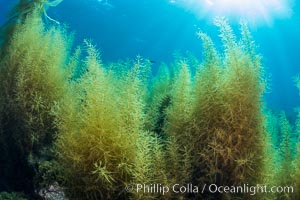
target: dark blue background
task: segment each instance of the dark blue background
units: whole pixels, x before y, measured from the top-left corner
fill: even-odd
[[[219,45],[218,33],[211,20],[203,19],[198,19],[192,14],[179,7],[172,5],[166,0],[110,0],[106,1],[90,0],[64,0],[58,7],[48,9],[49,16],[69,26],[71,30],[76,32],[76,43],[80,45],[85,38],[92,39],[97,46],[101,51],[102,58],[104,62],[108,62],[128,58],[134,58],[138,55],[149,58],[157,62],[168,62],[172,60],[172,54],[177,50],[184,52],[191,52],[201,59],[201,42],[197,37],[195,33],[200,29],[210,34]],[[270,91],[266,96],[268,106],[274,109],[284,109],[288,116],[295,117],[294,107],[300,106],[299,93],[292,79],[300,72],[300,11],[297,2],[293,7],[293,14],[291,18],[285,19],[277,19],[272,26],[260,26],[252,28],[252,32],[262,54],[267,73],[271,74]],[[3,24],[5,20],[5,15],[14,1],[4,0],[0,0],[0,24]],[[232,24],[236,28],[237,24]]]

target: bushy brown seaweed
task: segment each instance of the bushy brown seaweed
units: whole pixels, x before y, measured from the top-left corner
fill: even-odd
[[[65,30],[55,27],[45,28],[38,12],[24,16],[24,22],[16,25],[12,35],[2,50],[0,65],[0,146],[0,189],[22,191],[33,198],[37,194],[33,191],[57,182],[70,199],[250,199],[275,199],[292,198],[300,194],[273,194],[268,196],[261,194],[254,196],[247,194],[213,194],[207,191],[192,194],[184,193],[179,194],[170,192],[166,194],[135,191],[136,184],[159,184],[171,187],[175,184],[191,184],[199,186],[212,184],[234,186],[246,184],[293,184],[299,187],[299,159],[295,159],[291,149],[290,141],[293,128],[283,112],[278,117],[266,112],[263,97],[266,85],[262,62],[246,24],[241,22],[241,37],[236,36],[225,19],[216,19],[223,45],[223,50],[217,50],[211,38],[204,32],[197,33],[203,44],[203,60],[202,64],[194,58],[178,56],[172,66],[163,65],[155,78],[150,75],[151,62],[140,57],[132,61],[103,64],[95,46],[86,40],[83,48],[78,47],[73,54],[70,53],[72,37]],[[124,189],[131,184],[134,192],[129,192]],[[298,119],[297,124],[298,135],[300,126]],[[83,57],[82,50],[88,55]],[[281,139],[275,137],[280,133]]]

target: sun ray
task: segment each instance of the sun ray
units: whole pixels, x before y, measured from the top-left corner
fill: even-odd
[[[224,16],[228,18],[237,19],[243,18],[248,20],[249,22],[257,24],[267,24],[271,25],[276,18],[283,18],[291,16],[292,12],[291,8],[293,4],[293,0],[169,0],[170,3],[178,5],[192,12],[199,18],[212,19],[216,16]]]

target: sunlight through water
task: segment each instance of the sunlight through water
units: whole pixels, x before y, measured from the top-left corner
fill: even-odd
[[[169,0],[169,3],[181,6],[197,15],[198,18],[212,19],[216,16],[224,16],[229,18],[238,19],[242,18],[247,19],[250,23],[258,25],[259,24],[263,24],[272,25],[274,19],[279,18],[286,18],[291,16],[292,12],[292,0]]]

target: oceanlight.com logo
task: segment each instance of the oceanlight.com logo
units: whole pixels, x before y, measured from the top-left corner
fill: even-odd
[[[255,195],[259,193],[292,193],[295,191],[294,190],[293,186],[273,186],[269,187],[266,185],[262,185],[258,184],[254,186],[249,186],[249,184],[244,184],[240,186],[218,186],[215,184],[212,184],[208,185],[208,191],[211,193],[230,193],[235,194],[246,193],[251,195]]]
[[[224,194],[228,193],[235,194],[241,194],[245,193],[251,195],[255,195],[259,193],[294,193],[294,186],[270,186],[257,184],[257,185],[252,186],[248,184],[245,184],[237,186],[221,186],[214,184],[204,184],[203,186],[199,186],[191,184],[176,184],[167,186],[162,184],[132,184],[125,187],[125,191],[131,193],[141,193],[156,194],[160,194],[164,195],[168,193],[175,193],[181,194],[188,193],[192,194],[203,193],[207,193],[216,194],[214,193]]]

